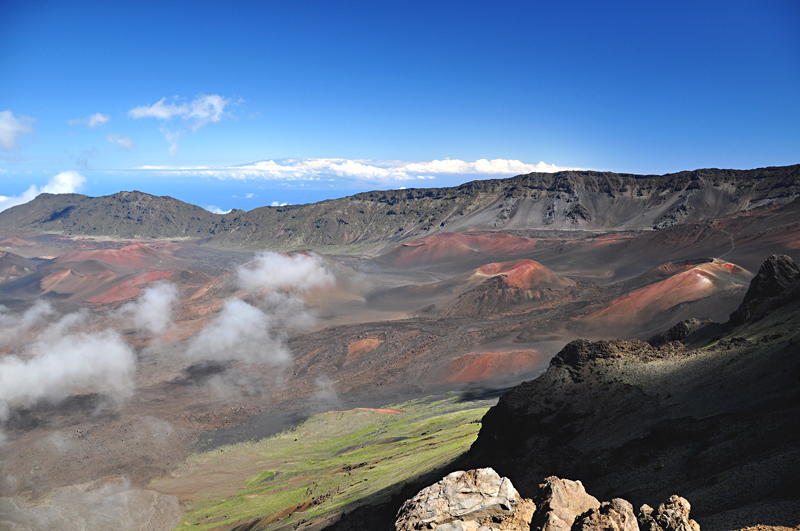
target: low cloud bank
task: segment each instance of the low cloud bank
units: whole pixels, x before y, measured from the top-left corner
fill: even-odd
[[[334,284],[335,280],[333,276],[321,262],[314,257],[301,254],[288,255],[271,252],[264,252],[257,254],[254,261],[241,267],[237,270],[239,287],[249,290],[271,290],[286,289],[304,293],[312,289]]]
[[[115,331],[108,329],[99,332],[89,333],[77,333],[60,336],[57,331],[50,331],[47,338],[32,344],[23,357],[17,354],[0,358],[0,420],[7,420],[11,408],[29,406],[41,400],[58,401],[77,391],[99,392],[121,401],[133,393],[133,379],[136,368],[135,352]]]
[[[148,287],[137,299],[121,307],[118,312],[120,318],[129,320],[133,328],[145,332],[156,335],[162,334],[171,328],[174,318],[174,307],[178,300],[178,291],[174,284],[167,282],[161,282]]]
[[[238,287],[245,289],[255,296],[253,303],[237,298],[226,301],[213,321],[193,338],[187,351],[188,356],[194,359],[210,361],[236,361],[268,367],[286,366],[293,360],[286,344],[286,328],[312,326],[314,317],[305,304],[302,295],[315,288],[332,285],[336,279],[317,258],[299,254],[287,255],[270,252],[257,254],[254,261],[238,269],[236,278]]]
[[[335,409],[342,409],[343,405],[336,390],[335,382],[326,375],[323,375],[315,379],[315,391],[310,400],[310,407],[313,412],[323,412]]]
[[[272,316],[240,299],[233,299],[226,302],[219,313],[211,323],[197,334],[191,342],[188,351],[189,356],[196,359],[221,361],[236,360],[247,363],[271,366],[283,365],[291,361],[291,355],[285,345],[285,337],[280,331],[274,329]]]
[[[23,313],[10,312],[6,307],[0,307],[0,347],[12,349],[11,354],[0,357],[0,424],[8,419],[12,409],[31,406],[41,401],[57,402],[77,392],[100,393],[119,404],[132,395],[137,364],[135,351],[115,329],[108,328],[87,332],[87,329],[98,328],[96,318],[85,310],[65,314],[59,317],[56,311],[48,302],[38,301]],[[138,298],[106,317],[123,319],[139,331],[157,336],[170,329],[173,322],[173,308],[178,299],[178,290],[171,283],[160,283],[146,289]]]
[[[253,162],[234,166],[203,166],[185,167],[163,166],[144,166],[137,169],[155,171],[165,174],[181,174],[215,178],[223,180],[330,180],[334,178],[374,183],[389,183],[400,181],[418,180],[422,181],[434,179],[436,175],[463,175],[493,177],[509,176],[537,172],[548,173],[578,169],[558,166],[541,161],[535,165],[512,159],[479,159],[473,162],[456,159],[449,159],[420,162],[356,160],[329,158],[310,158],[308,159],[284,159]]]
[[[42,193],[58,194],[73,193],[80,191],[86,183],[85,177],[75,171],[70,170],[62,172],[52,177],[46,185],[40,189],[35,185],[31,185],[28,189],[18,196],[6,196],[0,195],[0,212],[11,207],[26,203],[30,201]]]

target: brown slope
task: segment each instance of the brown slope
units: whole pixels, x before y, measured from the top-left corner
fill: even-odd
[[[556,274],[541,264],[532,260],[524,259],[508,262],[498,262],[486,264],[477,269],[468,279],[467,287],[479,282],[478,286],[463,292],[442,312],[442,316],[455,317],[498,317],[510,312],[525,312],[534,308],[551,307],[575,298],[577,285],[574,281]]]
[[[488,256],[518,256],[529,252],[536,247],[536,241],[529,239],[502,233],[495,233],[476,235],[471,235],[448,232],[444,232],[407,242],[393,249],[376,260],[389,266],[406,268],[411,267],[437,267],[450,262],[457,262],[478,256],[485,260]]]
[[[753,274],[734,264],[721,260],[714,259],[707,262],[698,264],[685,264],[666,263],[644,277],[651,278],[663,275],[667,277],[629,292],[611,301],[603,308],[584,316],[589,321],[596,321],[616,323],[647,323],[662,313],[683,304],[694,302],[725,292],[743,293]]]
[[[158,268],[166,268],[179,265],[179,261],[166,250],[158,250],[140,242],[135,242],[120,249],[99,249],[75,251],[66,253],[57,257],[54,262],[61,263],[79,262],[89,260],[97,260],[113,266],[135,271]]]
[[[0,251],[0,284],[15,280],[31,273],[36,269],[37,264],[33,261],[7,251]]]

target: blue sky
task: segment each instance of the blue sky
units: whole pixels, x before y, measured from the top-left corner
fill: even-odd
[[[530,171],[580,168],[639,173],[664,173],[704,167],[747,168],[800,163],[800,5],[797,1],[747,2],[301,2],[126,2],[44,2],[7,0],[0,4],[0,197],[0,209],[40,192],[72,189],[94,196],[135,189],[223,209],[315,201],[373,189],[451,185],[479,178],[509,176]]]

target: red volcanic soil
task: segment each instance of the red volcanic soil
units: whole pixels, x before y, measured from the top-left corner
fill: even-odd
[[[98,273],[84,274],[80,274],[70,269],[56,272],[46,276],[40,280],[39,286],[43,293],[54,293],[76,297],[96,289],[103,284],[112,281],[118,277],[118,273],[108,270]]]
[[[34,246],[35,244],[19,238],[15,237],[11,237],[0,241],[0,247],[6,248],[23,247],[27,247]]]
[[[481,253],[492,255],[505,255],[510,256],[523,254],[532,251],[536,246],[536,241],[525,238],[502,233],[494,233],[478,235],[468,235],[446,232],[411,241],[395,248],[381,257],[383,261],[394,265],[413,266],[434,265],[438,263],[453,261]]]
[[[385,408],[355,408],[359,410],[371,412],[382,414],[400,414],[405,413],[405,410]]]
[[[170,279],[176,273],[173,271],[153,271],[144,273],[115,285],[102,293],[87,299],[86,302],[95,303],[110,303],[128,299],[139,295],[142,291],[137,286],[144,286],[148,284],[159,280]]]
[[[112,265],[127,269],[138,270],[151,268],[162,262],[172,263],[175,259],[167,252],[157,250],[147,245],[138,242],[120,249],[111,249],[80,251],[73,251],[60,256],[55,261],[60,263],[96,260]]]
[[[629,321],[653,316],[658,313],[687,302],[697,301],[729,288],[747,286],[752,276],[750,272],[734,264],[717,259],[697,265],[668,263],[659,267],[655,272],[670,277],[626,294],[614,300],[606,307],[587,316],[589,319]]]
[[[382,343],[382,341],[376,338],[370,338],[357,341],[348,345],[348,360],[359,358],[378,348]]]
[[[540,263],[527,259],[517,261],[489,263],[477,269],[476,274],[480,276],[493,277],[499,276],[509,286],[524,290],[549,287],[557,287],[564,288],[576,286],[574,281],[561,277]]]
[[[629,235],[615,234],[607,234],[594,238],[592,241],[592,247],[607,245],[619,242],[626,239],[630,239],[634,236]]]
[[[457,384],[496,381],[512,375],[530,371],[543,364],[542,354],[534,350],[525,350],[510,352],[493,352],[471,353],[460,356],[450,361],[436,373],[432,383],[446,383]]]

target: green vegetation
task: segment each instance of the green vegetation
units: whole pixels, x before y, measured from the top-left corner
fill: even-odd
[[[459,396],[448,396],[442,401],[415,400],[386,408],[403,410],[402,414],[365,410],[336,411],[314,416],[295,428],[259,442],[229,446],[192,456],[172,476],[158,481],[154,488],[163,491],[180,492],[190,502],[184,522],[176,529],[224,529],[254,521],[268,529],[292,528],[297,524],[331,517],[346,509],[350,510],[366,499],[384,501],[406,483],[452,461],[466,451],[476,439],[482,417],[495,400],[465,401]]]

